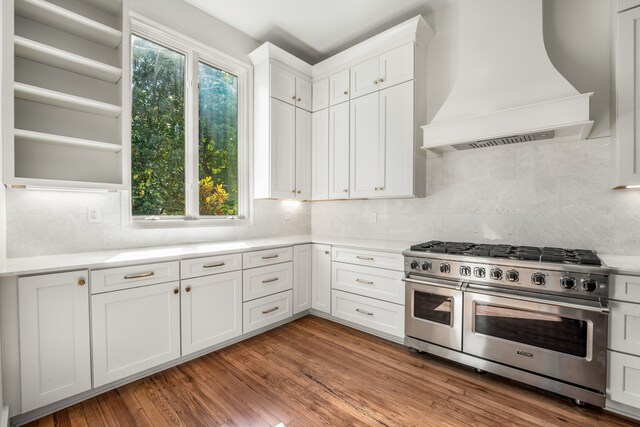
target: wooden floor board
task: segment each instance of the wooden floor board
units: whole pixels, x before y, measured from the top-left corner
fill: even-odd
[[[108,392],[34,422],[31,426],[79,427],[110,426],[276,426],[303,427],[320,425],[335,426],[532,426],[611,426],[621,427],[638,425],[595,408],[577,408],[567,399],[491,375],[479,375],[469,368],[438,358],[410,353],[407,348],[320,318],[309,316],[250,339]]]

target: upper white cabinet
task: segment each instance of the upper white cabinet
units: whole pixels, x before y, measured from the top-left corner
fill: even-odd
[[[379,94],[375,92],[351,101],[350,124],[350,187],[352,197],[374,197],[378,195],[384,173],[384,148],[380,143],[379,129],[380,125],[379,102]]]
[[[349,100],[350,88],[350,69],[345,69],[334,74],[329,77],[330,85],[329,83],[330,91],[329,95],[330,105],[332,106]]]
[[[311,157],[312,143],[312,116],[310,112],[300,109],[296,109],[296,133],[295,156],[295,181],[296,199],[307,200],[311,200],[312,181],[311,183],[312,171],[312,161]]]
[[[312,106],[312,85],[310,79],[302,77],[289,70],[284,66],[272,63],[270,67],[270,88],[272,97],[311,112]]]
[[[271,114],[270,157],[271,163],[267,169],[271,172],[270,180],[271,182],[270,191],[263,197],[284,198],[295,198],[296,174],[296,159],[295,155],[296,139],[296,109],[295,107],[277,99],[271,99]],[[260,198],[260,193],[255,196]]]
[[[396,48],[381,55],[370,59],[351,67],[351,99],[359,97],[410,80],[414,79],[414,43],[409,43]]]
[[[18,279],[19,307],[21,387],[22,393],[22,411],[26,412],[89,390],[91,386],[91,370],[88,271],[83,271],[26,277]]]
[[[329,107],[329,80],[330,79],[326,78],[313,83],[313,87],[312,102],[313,102],[312,109],[313,112],[319,111],[325,109]]]
[[[329,185],[329,198],[334,199],[344,199],[349,197],[349,170],[350,164],[349,160],[350,152],[349,135],[350,131],[349,126],[350,107],[349,103],[342,103],[329,108],[329,161],[328,165]]]
[[[640,70],[636,65],[640,59],[639,55],[640,49],[640,34],[637,30],[640,19],[640,6],[618,13],[618,40],[616,98],[617,96],[617,170],[615,186],[622,187],[640,185],[640,134],[637,129],[640,124],[640,109],[639,105],[640,85]]]
[[[310,80],[311,79],[307,79],[296,77],[296,105],[297,107],[307,111],[312,111],[312,84]]]
[[[329,198],[329,110],[325,108],[319,111],[312,113],[312,144],[311,159],[312,165],[311,170],[312,172],[311,177],[312,191],[311,200],[321,200]]]
[[[380,70],[380,62],[379,57],[374,57],[351,67],[351,99],[353,99],[373,92],[379,90]]]

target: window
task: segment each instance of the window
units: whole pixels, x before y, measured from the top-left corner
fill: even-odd
[[[202,220],[241,219],[248,217],[249,196],[246,151],[246,104],[245,95],[247,66],[186,38],[133,21],[131,46],[131,217],[135,223],[178,223],[187,220]]]

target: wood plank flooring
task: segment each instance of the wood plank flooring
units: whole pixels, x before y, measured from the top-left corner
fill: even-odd
[[[535,390],[496,376],[475,374],[472,369],[435,358],[410,353],[407,348],[313,316],[308,316],[277,329],[111,391],[34,422],[31,426],[263,426],[313,426],[317,425],[350,426],[631,426],[636,424],[594,408],[577,408],[569,400]]]

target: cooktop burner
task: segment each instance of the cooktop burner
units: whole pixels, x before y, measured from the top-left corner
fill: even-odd
[[[601,262],[597,256],[595,251],[578,249],[567,249],[547,247],[542,248],[529,246],[522,246],[482,244],[477,244],[466,242],[453,242],[431,241],[412,246],[410,250],[414,251],[430,253],[446,253],[454,255],[460,255],[497,258],[517,260],[537,261],[557,263],[591,265],[600,266]]]

